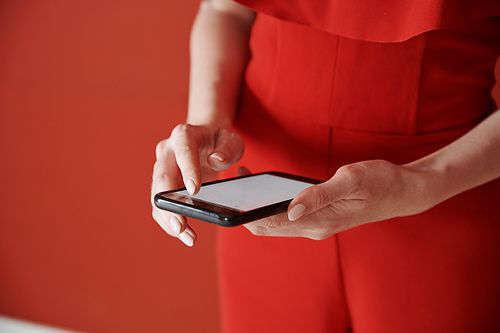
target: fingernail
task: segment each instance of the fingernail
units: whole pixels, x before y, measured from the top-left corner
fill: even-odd
[[[301,203],[300,203],[291,208],[291,209],[288,215],[289,220],[293,221],[298,219],[302,217],[306,212],[306,208],[305,204]]]
[[[194,243],[194,239],[189,233],[185,232],[184,232],[179,235],[180,240],[186,245],[190,247],[192,247]]]
[[[169,221],[172,229],[176,234],[180,234],[179,233],[181,229],[181,224],[177,217],[173,216],[172,216]]]
[[[190,178],[185,182],[186,188],[189,194],[192,195],[195,193],[196,187],[196,186],[193,180]]]
[[[208,157],[214,158],[220,161],[220,162],[224,162],[226,159],[226,155],[222,153],[218,152],[212,154]]]

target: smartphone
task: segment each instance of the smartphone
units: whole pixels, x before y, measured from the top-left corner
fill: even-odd
[[[158,208],[192,218],[227,227],[239,225],[283,212],[287,210],[289,204],[296,195],[305,189],[321,182],[317,180],[277,172],[262,173],[216,181],[202,184],[200,191],[195,195],[190,195],[185,188],[162,192],[155,195],[154,202]]]

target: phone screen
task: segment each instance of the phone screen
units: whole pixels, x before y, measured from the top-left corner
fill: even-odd
[[[189,197],[195,198],[202,201],[219,205],[241,211],[250,211],[262,207],[292,199],[303,190],[315,184],[277,176],[270,174],[260,174],[254,176],[235,179],[230,181],[204,185],[196,195],[192,196],[185,190],[179,191],[176,193]]]

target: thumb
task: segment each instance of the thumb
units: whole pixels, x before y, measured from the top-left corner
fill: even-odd
[[[231,131],[225,129],[221,129],[215,143],[214,151],[208,156],[207,161],[210,167],[217,171],[226,170],[240,160],[243,154],[244,149],[244,145],[243,141],[239,135]]]
[[[288,209],[288,218],[290,221],[294,221],[321,209],[334,202],[348,197],[350,191],[348,190],[349,186],[344,179],[339,179],[333,176],[333,178],[323,183],[309,187],[298,194],[291,202]]]

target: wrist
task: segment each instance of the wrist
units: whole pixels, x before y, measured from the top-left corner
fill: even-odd
[[[446,168],[441,166],[435,165],[426,160],[418,160],[402,166],[406,169],[409,181],[406,189],[410,209],[411,211],[410,215],[421,213],[437,205],[452,196],[450,189],[448,173]]]
[[[188,115],[187,119],[187,123],[191,125],[198,126],[214,126],[229,129],[232,127],[233,119],[229,117],[225,117],[220,115],[213,115],[202,114],[198,115]]]

